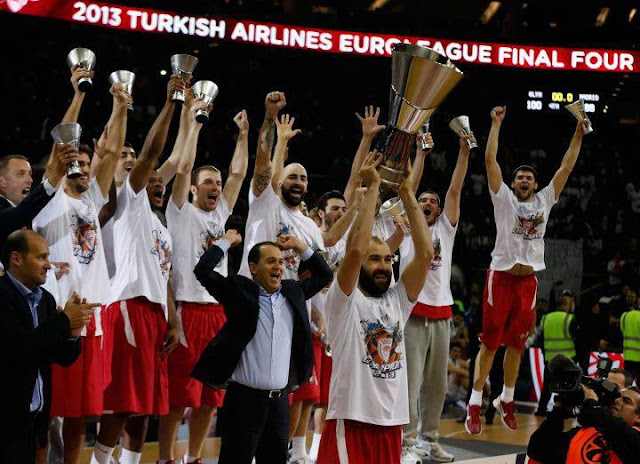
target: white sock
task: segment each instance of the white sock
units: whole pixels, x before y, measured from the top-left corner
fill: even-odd
[[[305,438],[307,437],[301,436],[294,436],[292,439],[292,459],[301,458],[305,457],[307,455],[306,453]]]
[[[101,442],[96,442],[93,454],[92,453],[91,464],[109,464],[110,459],[112,456],[115,447],[109,447],[100,443]]]
[[[141,453],[136,452],[122,448],[119,458],[119,464],[139,464],[141,459]]]
[[[198,459],[198,457],[191,456],[185,455],[184,459],[186,464],[192,463]]]
[[[483,392],[472,389],[472,391],[468,405],[476,405],[481,406],[482,402]]]
[[[317,460],[319,450],[319,446],[321,439],[322,434],[316,433],[313,434],[313,439],[311,447],[309,454],[310,458],[314,460]]]
[[[510,388],[505,386],[504,385],[503,390],[501,396],[501,400],[506,403],[509,403],[514,401],[514,395],[515,387]]]

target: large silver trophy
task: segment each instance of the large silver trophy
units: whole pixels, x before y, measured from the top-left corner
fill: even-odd
[[[573,103],[565,106],[566,109],[571,113],[572,113],[577,120],[582,123],[583,127],[583,133],[588,134],[592,132],[593,128],[591,123],[587,115],[586,116],[584,101],[583,99],[579,99]]]
[[[416,135],[429,119],[441,103],[463,77],[463,73],[446,57],[431,49],[417,45],[401,43],[394,46],[392,53],[392,82],[390,96],[390,106],[387,125],[375,148],[384,157],[379,169],[381,180],[381,194],[383,202],[391,198],[406,176],[406,167],[411,154],[415,152]]]
[[[111,73],[109,77],[109,83],[113,85],[115,83],[121,83],[125,91],[130,95],[132,95],[132,91],[135,78],[135,73],[125,70],[119,70]],[[130,102],[128,105],[128,110],[131,111],[133,110],[133,106]]]
[[[173,75],[177,75],[186,83],[188,79],[192,74],[198,62],[198,58],[187,54],[176,54],[171,57],[171,66]],[[184,102],[185,98],[184,91],[175,91],[172,96],[172,101]]]
[[[68,67],[72,68],[77,65],[79,67],[91,71],[94,69],[96,62],[96,56],[92,50],[85,48],[75,48],[69,52],[66,59]],[[93,86],[91,78],[85,77],[78,80],[78,87],[81,92],[87,92],[91,90]]]
[[[195,98],[202,98],[204,102],[208,104],[213,103],[219,92],[218,86],[213,81],[203,80],[195,83],[192,87]],[[209,120],[209,112],[203,109],[197,111],[196,116],[197,122],[203,124]]]
[[[470,135],[471,131],[469,120],[469,117],[465,115],[461,115],[453,119],[449,124],[450,129],[454,132],[459,136],[464,135]],[[467,139],[467,144],[470,149],[477,148],[478,146],[477,142],[472,139]]]
[[[80,140],[82,130],[80,125],[76,123],[61,123],[54,127],[50,133],[58,147],[71,142],[74,147],[79,148]],[[72,179],[82,176],[82,171],[78,161],[77,160],[67,164],[67,177]]]

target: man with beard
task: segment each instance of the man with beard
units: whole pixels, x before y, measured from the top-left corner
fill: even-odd
[[[545,269],[543,239],[550,211],[557,201],[578,158],[583,136],[582,124],[578,122],[574,135],[558,169],[549,185],[537,193],[536,171],[533,167],[524,165],[514,170],[510,189],[503,181],[501,170],[496,158],[498,149],[499,132],[506,113],[506,107],[494,107],[491,112],[492,125],[487,143],[485,158],[487,174],[497,231],[496,241],[485,285],[483,307],[482,345],[476,360],[472,393],[468,404],[465,428],[470,435],[482,433],[481,415],[482,392],[497,349],[502,343],[507,346],[504,358],[504,385],[502,393],[493,403],[505,426],[514,431],[517,427],[515,412],[514,391],[524,346],[534,322],[537,285],[536,272]]]
[[[51,245],[51,260],[69,263],[68,272],[57,281],[58,304],[63,305],[75,291],[91,301],[107,305],[113,301],[110,289],[100,225],[98,221],[98,211],[107,201],[107,196],[117,163],[117,154],[124,141],[127,117],[127,105],[132,99],[124,90],[121,84],[115,83],[109,91],[113,96],[113,110],[107,130],[103,159],[94,179],[89,180],[90,161],[88,153],[80,153],[78,160],[81,168],[81,176],[74,179],[65,178],[64,186],[33,221],[33,229],[42,234]],[[97,309],[91,321],[82,332],[82,354],[70,367],[53,366],[52,375],[52,416],[65,417],[63,430],[65,463],[78,463],[84,442],[86,416],[100,416],[103,411],[103,390],[105,386],[102,317],[103,310]],[[79,228],[84,231],[80,241],[77,236]]]
[[[122,464],[137,464],[140,459],[149,416],[168,414],[167,353],[174,349],[178,339],[175,315],[170,313],[171,304],[168,286],[171,250],[171,236],[152,210],[147,186],[150,176],[155,175],[160,181],[160,201],[162,201],[162,174],[154,169],[165,145],[175,105],[171,98],[174,93],[186,89],[180,77],[172,76],[167,84],[165,104],[148,133],[139,156],[117,190],[115,213],[111,221],[113,230],[115,274],[111,281],[115,302],[109,309],[113,348],[113,359],[117,360],[111,371],[111,380],[105,391],[104,401],[106,413],[102,415],[101,426],[92,458],[92,463],[107,464],[126,425],[130,437],[120,455]],[[190,98],[182,107],[181,123],[173,153],[182,151],[186,136],[195,121],[195,111],[205,108],[204,104],[195,105]],[[169,173],[168,183],[172,178],[173,172]]]
[[[404,427],[405,447],[420,456],[436,462],[451,462],[455,457],[443,449],[438,442],[438,428],[447,390],[447,363],[449,349],[453,299],[450,286],[453,248],[459,220],[461,192],[467,170],[470,149],[466,140],[475,140],[472,134],[460,137],[458,158],[445,199],[445,205],[442,209],[438,194],[428,190],[421,194],[418,201],[426,219],[434,245],[434,257],[430,264],[430,271],[405,328],[407,347],[407,370],[409,389],[409,404],[410,422]],[[402,235],[400,269],[401,275],[414,255],[413,242]],[[422,161],[417,165],[416,180],[422,173],[425,153],[417,153],[417,159]],[[397,233],[386,241],[393,252],[398,248]],[[410,436],[418,430],[419,422],[422,429],[415,439]],[[414,189],[418,188],[419,182],[415,182]]]
[[[174,237],[180,237],[174,244],[174,253],[172,259],[174,269],[173,280],[181,330],[176,350],[169,357],[169,414],[160,418],[159,441],[159,464],[173,463],[176,436],[186,408],[191,408],[189,423],[189,444],[183,463],[199,462],[204,441],[210,428],[214,410],[222,405],[224,394],[222,390],[215,390],[190,377],[193,367],[208,343],[215,337],[226,321],[223,307],[197,280],[193,270],[202,255],[225,234],[225,222],[232,213],[245,177],[248,163],[248,138],[249,124],[246,111],[242,110],[233,119],[239,130],[236,146],[229,168],[229,174],[223,189],[221,171],[214,166],[206,165],[193,170],[199,133],[201,125],[197,124],[190,130],[166,212],[169,230]],[[214,270],[224,276],[228,275],[228,261],[226,253]],[[187,200],[191,191],[193,198],[192,203]]]
[[[328,336],[334,362],[331,380],[328,412],[318,457],[319,463],[348,462],[355,464],[377,462],[400,462],[402,447],[402,425],[409,422],[404,334],[404,327],[427,276],[428,264],[433,257],[433,247],[428,226],[413,192],[413,178],[410,172],[399,188],[398,192],[408,216],[415,250],[414,258],[406,267],[398,282],[390,287],[392,268],[392,254],[386,243],[372,235],[375,206],[381,180],[376,168],[383,159],[374,151],[366,160],[359,174],[368,188],[347,241],[346,254],[326,298],[325,315]]]
[[[284,166],[289,141],[302,130],[292,128],[296,119],[284,114],[278,122],[278,113],[287,103],[283,92],[272,92],[267,95],[265,102],[266,114],[260,133],[253,177],[249,194],[249,211],[245,231],[246,236],[243,256],[239,274],[250,277],[247,258],[250,250],[257,243],[264,241],[276,242],[280,235],[295,235],[314,250],[324,250],[324,242],[321,232],[314,222],[300,211],[299,206],[307,192],[308,178],[306,169],[300,163],[294,163]],[[298,280],[299,256],[294,250],[286,250],[284,254],[285,264],[285,274],[284,278]],[[271,153],[277,127],[278,138],[272,162]]]

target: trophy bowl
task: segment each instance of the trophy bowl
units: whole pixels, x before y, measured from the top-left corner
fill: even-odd
[[[410,236],[410,229],[408,225],[408,219],[402,202],[399,197],[393,197],[382,204],[379,212],[380,216],[393,219],[401,228],[405,236]]]
[[[195,98],[200,98],[207,104],[213,103],[219,92],[219,88],[214,82],[207,80],[202,80],[195,83],[192,87]],[[196,111],[196,121],[203,124],[209,120],[209,112],[204,109]]]
[[[109,77],[109,83],[113,85],[115,83],[120,83],[123,85],[123,89],[130,95],[132,95],[133,85],[135,81],[135,73],[125,70],[119,70],[111,73]],[[131,111],[133,110],[133,105],[128,103],[128,110]]]
[[[593,127],[590,120],[586,114],[584,100],[580,99],[566,106],[565,107],[576,119],[582,123],[583,128],[583,132],[585,135],[593,132]]]
[[[96,56],[92,50],[85,48],[75,48],[69,52],[66,59],[67,65],[72,68],[77,65],[77,66],[91,71],[94,69],[96,62]],[[78,87],[81,92],[87,92],[91,90],[93,86],[92,79],[87,77],[79,79],[78,83]]]
[[[462,115],[453,119],[449,124],[449,128],[455,133],[459,136],[462,135],[467,135],[471,132],[469,120],[468,116]],[[475,140],[470,139],[466,141],[468,146],[471,149],[479,147]]]
[[[198,62],[198,58],[187,54],[176,54],[171,57],[171,66],[173,75],[178,75],[185,83],[192,74]],[[177,91],[172,93],[172,101],[179,102],[184,102],[185,96],[183,91]]]

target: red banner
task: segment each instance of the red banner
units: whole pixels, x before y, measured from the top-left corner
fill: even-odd
[[[376,56],[389,56],[394,45],[401,42],[413,43],[429,47],[458,62],[533,69],[636,73],[640,72],[640,52],[629,50],[615,50],[532,46],[464,41],[382,34],[353,32],[302,27],[217,17],[181,15],[170,12],[124,6],[99,2],[66,0],[0,0],[0,9],[20,14],[45,17],[97,26],[133,31],[194,36],[266,46],[345,54]]]

